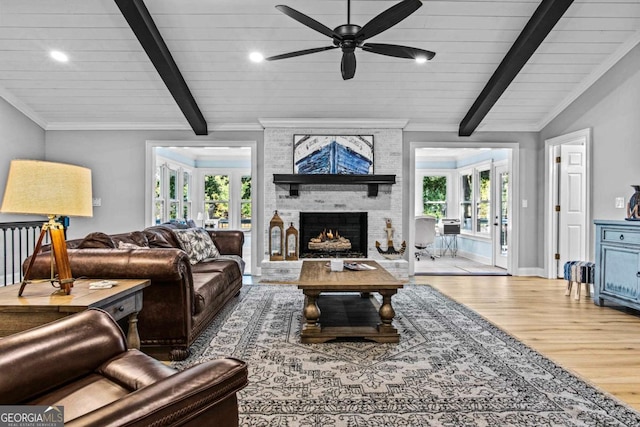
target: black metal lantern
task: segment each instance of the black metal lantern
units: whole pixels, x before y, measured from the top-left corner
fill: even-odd
[[[269,253],[271,261],[284,261],[284,225],[283,221],[279,216],[277,210],[276,210],[273,217],[270,222],[269,231]]]
[[[298,232],[292,222],[290,226],[286,231],[285,238],[285,260],[298,260]]]

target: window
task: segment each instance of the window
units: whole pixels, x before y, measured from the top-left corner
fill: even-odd
[[[476,217],[477,222],[476,231],[479,233],[489,234],[490,230],[490,226],[489,222],[490,218],[490,211],[491,207],[490,202],[491,187],[490,170],[487,169],[478,171],[479,180],[478,178],[478,189],[477,218]]]
[[[168,218],[174,220],[178,219],[179,206],[177,182],[178,174],[177,170],[169,169],[169,173],[169,214]]]
[[[251,175],[245,175],[241,177],[241,228],[246,231],[251,229],[251,214],[252,210],[251,197]]]
[[[423,176],[422,194],[423,206],[422,213],[425,215],[434,216],[437,221],[447,216],[447,176]]]
[[[164,191],[164,173],[166,166],[161,164],[160,166],[156,167],[155,178],[154,201],[154,215],[155,223],[159,224],[163,222],[164,216],[164,210],[165,202],[163,197]]]
[[[232,169],[211,169],[202,174],[204,193],[205,228],[224,229],[230,228],[251,231],[252,210],[251,195],[252,178],[248,170]]]
[[[191,218],[192,205],[191,198],[191,173],[185,170],[183,173],[183,214],[182,218],[187,219]]]
[[[461,229],[463,230],[472,231],[473,218],[472,215],[473,191],[473,173],[463,173],[460,178],[461,180],[461,199],[460,203],[461,221]]]
[[[206,215],[205,218],[205,226],[215,228],[229,228],[229,190],[230,184],[229,175],[204,175],[204,203]]]
[[[491,214],[491,174],[489,165],[483,165],[468,169],[460,172],[460,197],[461,229],[469,234],[482,235],[490,238],[491,226],[490,222]]]
[[[191,218],[192,210],[192,191],[191,178],[192,172],[177,164],[164,160],[158,162],[156,167],[154,193],[154,219],[156,224],[160,224],[172,220],[185,220]]]

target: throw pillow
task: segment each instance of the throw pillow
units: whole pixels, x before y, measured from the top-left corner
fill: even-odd
[[[215,258],[219,256],[218,250],[210,236],[203,228],[192,228],[190,229],[177,229],[173,230],[178,239],[180,240],[185,251],[189,257],[191,264],[197,264],[198,262],[208,258]]]
[[[79,249],[90,248],[115,248],[116,246],[111,237],[105,233],[99,232],[95,232],[87,235],[78,246]]]

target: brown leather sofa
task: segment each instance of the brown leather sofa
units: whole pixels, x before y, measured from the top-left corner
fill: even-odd
[[[63,406],[65,427],[92,426],[214,426],[238,426],[238,406],[236,393],[247,385],[247,366],[245,362],[231,358],[219,359],[201,363],[179,372],[137,350],[128,350],[124,334],[112,317],[102,310],[90,309],[54,322],[0,339],[0,405],[40,405]]]
[[[232,230],[207,230],[220,254],[218,258],[208,259],[192,264],[183,243],[177,236],[178,231],[166,224],[147,228],[141,231],[111,235],[92,233],[83,239],[72,240],[67,243],[72,273],[75,278],[118,279],[148,278],[152,284],[143,291],[143,307],[138,317],[138,326],[142,350],[161,359],[184,360],[189,354],[189,347],[208,325],[225,304],[238,294],[242,286],[242,250],[244,235],[242,231]],[[50,278],[50,257],[43,253],[37,257],[32,268],[31,278]],[[29,257],[22,266],[28,265]]]

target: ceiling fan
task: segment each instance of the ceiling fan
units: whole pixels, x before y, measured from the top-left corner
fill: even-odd
[[[356,70],[355,48],[359,48],[372,53],[400,58],[430,60],[435,56],[435,52],[412,47],[389,44],[373,43],[363,43],[368,39],[385,31],[406,18],[422,6],[422,2],[418,0],[404,0],[381,13],[372,19],[362,27],[350,22],[350,0],[347,0],[347,24],[341,25],[332,30],[314,19],[285,5],[275,6],[278,10],[304,25],[333,39],[333,45],[323,47],[301,50],[264,58],[268,61],[278,60],[310,54],[338,48],[342,49],[341,71],[344,81],[353,78]]]

